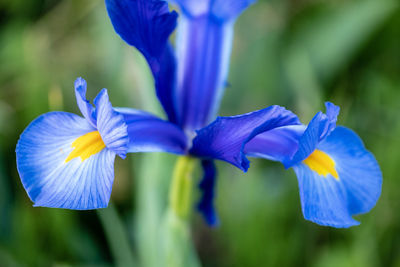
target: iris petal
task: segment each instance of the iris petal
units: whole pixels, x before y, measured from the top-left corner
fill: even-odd
[[[326,114],[318,112],[310,122],[307,127],[303,134],[299,140],[298,150],[291,160],[284,163],[286,168],[288,168],[299,162],[303,161],[306,158],[315,150],[319,142],[325,138],[335,129],[336,125],[337,117],[339,113],[339,107],[329,102],[326,102]]]
[[[173,2],[178,4],[183,12],[180,18],[177,36],[177,60],[178,62],[176,94],[176,109],[180,126],[184,129],[189,136],[193,135],[194,131],[203,127],[215,119],[223,95],[226,87],[232,46],[234,21],[237,16],[250,4],[255,1],[247,0],[206,0],[202,1],[194,0],[178,0]]]
[[[274,161],[285,162],[291,159],[298,148],[298,140],[305,130],[305,126],[301,125],[291,125],[273,129],[269,131],[262,133],[256,136],[248,142],[245,146],[244,152],[248,156],[252,157],[263,158]]]
[[[212,11],[213,15],[223,20],[228,20],[233,19],[240,15],[244,10],[252,4],[256,2],[256,0],[214,0],[213,2]]]
[[[193,19],[182,16],[178,28],[177,49],[178,69],[176,93],[177,97],[177,110],[181,127],[185,129],[189,134],[205,126],[215,119],[225,88],[228,73],[233,34],[233,23],[221,23],[208,17],[202,17]]]
[[[302,163],[293,166],[299,181],[300,194],[303,212],[305,218],[319,224],[342,228],[359,224],[350,216],[370,211],[375,205],[381,193],[382,177],[379,166],[372,154],[366,150],[360,138],[352,131],[343,127],[337,127],[332,133],[317,146],[317,149],[324,152],[333,160],[338,177],[336,180],[331,174],[325,175],[320,175],[315,171],[311,170],[306,164]]]
[[[75,86],[75,92],[77,103],[78,106],[82,114],[90,124],[94,127],[96,127],[96,121],[94,117],[94,108],[86,98],[87,85],[86,81],[82,78],[77,78],[74,84]]]
[[[319,139],[320,140],[321,140],[327,136],[335,129],[338,115],[339,115],[340,108],[332,103],[331,102],[327,102],[325,103],[326,109],[326,115],[321,117],[323,117],[323,124],[320,126],[323,127],[323,130],[320,130],[321,132]]]
[[[130,45],[136,47],[145,57],[152,71],[155,81],[157,95],[170,120],[176,123],[175,102],[173,92],[175,81],[175,59],[172,49],[168,43],[168,39],[170,35],[176,27],[177,13],[168,9],[168,5],[165,1],[157,0],[105,0],[106,6],[110,18],[115,30],[121,37],[126,42]]]
[[[123,115],[128,128],[127,128],[130,139],[128,146],[128,152],[165,152],[179,154],[185,154],[187,147],[187,138],[183,131],[177,126],[167,121],[165,121],[149,113],[133,109],[125,108],[117,108],[116,110]]]
[[[217,172],[216,168],[212,160],[203,160],[202,165],[204,174],[202,179],[199,185],[201,192],[201,197],[197,207],[207,224],[211,226],[214,226],[218,224],[218,217],[214,205],[215,191]]]
[[[340,181],[341,181],[346,189],[348,197],[348,201],[347,206],[351,214],[358,214],[370,211],[375,205],[381,194],[382,180],[382,175],[378,164],[372,153],[365,149],[363,143],[356,133],[349,129],[344,127],[337,127],[325,140],[318,145],[318,148],[328,153],[335,162]]]
[[[169,0],[169,2],[179,5],[180,8],[186,16],[200,16],[208,13],[210,9],[210,0],[205,0],[201,1],[195,0]]]
[[[42,115],[31,123],[22,134],[16,148],[17,160],[17,167],[24,187],[35,206],[40,206],[73,209],[89,209],[102,208],[107,206],[110,196],[113,180],[113,166],[115,154],[106,148],[84,160],[78,156],[65,162],[73,149],[72,143],[80,137],[95,130],[85,119],[73,114],[62,112],[53,112]]]
[[[207,16],[214,17],[220,20],[228,20],[236,18],[238,15],[250,5],[257,0],[201,0],[203,1],[195,0],[170,0],[170,2],[178,4],[184,13],[187,15],[195,17],[196,16]]]
[[[354,225],[358,225],[359,223],[353,219],[349,213],[346,205],[347,199],[346,190],[341,183],[331,176],[325,177],[323,175],[319,175],[304,164],[300,163],[293,167],[296,173],[298,179],[301,202],[304,218],[321,225],[342,228],[346,228]]]
[[[97,96],[94,101],[96,108],[95,112],[97,120],[97,128],[100,133],[103,140],[107,147],[122,158],[126,157],[127,148],[129,140],[127,129],[127,126],[122,115],[117,112],[113,109],[108,97],[107,90],[103,89]]]
[[[197,135],[193,141],[193,146],[190,152],[198,157],[217,159],[225,161],[230,163],[246,172],[249,166],[249,162],[244,153],[244,148],[247,143],[256,136],[263,133],[278,127],[289,125],[295,125],[299,124],[297,116],[280,106],[272,106],[261,110],[241,115],[229,117],[219,117],[212,123],[206,127],[198,131]]]

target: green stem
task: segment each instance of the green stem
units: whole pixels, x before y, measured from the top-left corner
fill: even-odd
[[[111,202],[107,208],[98,210],[97,213],[103,226],[107,240],[109,245],[116,264],[116,266],[137,266],[136,261],[134,257],[129,243],[128,234],[125,230],[125,228],[113,204]]]
[[[195,160],[190,157],[180,157],[176,163],[172,178],[169,199],[170,203],[170,207],[176,215],[183,220],[188,220],[189,215],[191,210],[191,201],[193,185],[193,181],[192,174],[194,167]]]
[[[192,207],[192,199],[193,181],[192,174],[194,169],[195,159],[188,157],[180,157],[175,166],[171,183],[169,201],[169,205],[164,220],[164,245],[163,243],[164,260],[165,266],[172,267],[194,267],[200,265],[192,242],[190,230],[190,214]]]

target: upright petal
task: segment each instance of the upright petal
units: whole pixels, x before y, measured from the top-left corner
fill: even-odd
[[[231,50],[233,33],[233,23],[220,23],[209,17],[190,18],[182,17],[179,24],[177,42],[177,51],[178,65],[176,94],[177,98],[177,110],[180,124],[190,136],[194,131],[203,127],[215,119],[225,87],[229,66],[229,62]]]
[[[325,103],[326,109],[326,115],[322,116],[324,117],[322,126],[323,128],[319,138],[321,140],[327,136],[335,129],[338,115],[339,115],[340,108],[332,103],[331,102],[327,102]]]
[[[165,121],[151,114],[145,112],[127,108],[118,108],[117,111],[122,114],[126,123],[129,137],[128,152],[132,153],[135,152],[165,152],[177,154],[185,154],[187,150],[188,141],[186,136],[182,130],[178,126],[167,121]]]
[[[382,179],[382,175],[378,164],[372,154],[366,150],[361,140],[355,133],[348,129],[343,127],[337,127],[330,135],[319,144],[316,149],[324,154],[324,158],[317,159],[318,164],[323,168],[327,167],[327,160],[332,161],[334,170],[326,172],[320,172],[306,160],[297,164],[293,167],[298,177],[301,201],[303,213],[305,218],[318,224],[341,228],[360,224],[352,218],[352,215],[368,212],[374,207],[381,193]]]
[[[77,103],[78,106],[82,114],[90,124],[94,127],[96,127],[96,121],[94,117],[94,108],[86,98],[87,85],[86,81],[82,78],[77,78],[74,84],[75,86],[75,92]]]
[[[317,113],[308,125],[302,136],[300,137],[299,142],[298,150],[294,156],[292,160],[285,162],[285,167],[290,167],[308,157],[315,149],[321,140],[325,138],[335,129],[336,125],[337,117],[339,113],[339,107],[329,102],[326,102],[326,114],[319,112]]]
[[[122,115],[117,112],[113,109],[108,97],[107,90],[103,89],[97,96],[94,101],[96,108],[95,112],[97,120],[97,128],[101,135],[101,137],[108,149],[119,155],[121,158],[125,158],[126,156],[129,139],[127,130],[127,126]]]
[[[180,18],[177,37],[177,55],[178,65],[176,95],[177,99],[176,108],[177,106],[178,121],[185,130],[188,135],[193,135],[195,131],[205,126],[215,119],[227,82],[228,71],[233,37],[233,29],[235,18],[250,4],[255,1],[249,0],[206,0],[202,1],[194,0],[177,0],[173,1],[178,4],[183,12]]]
[[[201,1],[197,0],[170,0],[170,2],[178,4],[186,16],[196,17],[201,16],[207,16],[214,17],[222,21],[234,19],[250,5],[257,0],[205,0]]]
[[[115,30],[121,37],[126,42],[130,45],[136,47],[144,56],[148,62],[153,74],[155,81],[157,95],[170,120],[176,122],[175,106],[175,102],[173,89],[175,85],[175,58],[168,41],[170,35],[176,27],[177,13],[168,9],[168,5],[165,1],[159,0],[105,0],[107,10],[110,18]]]
[[[248,7],[252,4],[256,2],[256,0],[215,0],[213,1],[212,10],[212,14],[216,17],[222,20],[229,20],[234,19],[238,16]]]
[[[212,160],[202,160],[202,165],[204,174],[202,179],[199,185],[201,192],[201,197],[197,207],[199,211],[203,216],[204,220],[206,221],[208,225],[212,226],[216,226],[218,223],[218,217],[214,205],[215,191],[217,172],[216,168]]]
[[[199,157],[217,159],[226,161],[246,172],[249,166],[249,162],[245,155],[244,150],[246,144],[251,140],[258,135],[283,126],[300,124],[296,115],[280,106],[272,106],[265,109],[241,115],[229,117],[219,117],[212,123],[206,127],[198,131],[197,135],[193,141],[193,147],[189,152]]]
[[[183,13],[187,16],[199,16],[207,14],[210,12],[210,4],[211,0],[205,0],[201,1],[193,0],[169,0],[169,2],[179,5],[179,6]]]
[[[172,33],[176,26],[177,13],[168,9],[168,4],[162,0],[106,0],[105,2],[108,13],[115,30],[125,42],[132,46],[136,47],[147,59],[154,57],[158,58],[164,50],[171,32]]]
[[[113,165],[115,154],[106,148],[98,134],[96,138],[87,139],[88,135],[96,134],[96,130],[84,119],[76,115],[62,112],[53,112],[42,115],[31,123],[22,134],[16,148],[18,171],[24,187],[35,206],[40,206],[73,209],[93,209],[106,207],[109,201],[113,180]]]

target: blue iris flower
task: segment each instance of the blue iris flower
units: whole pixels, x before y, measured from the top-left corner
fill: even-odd
[[[378,164],[373,155],[366,150],[360,138],[351,130],[342,126],[336,127],[336,123],[340,108],[327,101],[326,106],[326,114],[318,112],[307,126],[301,124],[278,127],[268,131],[256,132],[249,135],[245,134],[238,138],[239,134],[246,133],[247,125],[240,122],[242,116],[226,118],[220,118],[208,126],[200,130],[193,143],[192,151],[201,157],[215,158],[229,162],[245,171],[248,167],[248,161],[245,156],[262,158],[282,162],[286,168],[293,168],[298,178],[302,210],[305,218],[321,225],[344,228],[359,224],[352,216],[367,212],[373,208],[380,196],[382,184],[382,175]],[[236,148],[232,145],[228,149],[225,143],[235,144],[236,140],[241,140],[241,158],[237,157]]]
[[[129,140],[127,126],[122,115],[113,110],[105,89],[100,92],[94,101],[96,108],[89,104],[85,97],[86,91],[86,82],[82,79],[77,79],[75,83],[75,91],[78,105],[84,118],[71,113],[61,112],[52,112],[41,115],[28,126],[22,134],[16,148],[18,170],[24,187],[35,206],[39,206],[78,209],[92,209],[106,207],[110,197],[114,176],[114,161],[116,154],[125,159]]]
[[[208,224],[215,225],[218,219],[213,203],[215,194],[216,172],[214,160],[226,161],[244,171],[249,168],[249,157],[257,157],[282,162],[286,168],[294,168],[298,178],[303,213],[305,218],[322,225],[337,227],[347,227],[357,224],[352,215],[367,212],[374,206],[380,195],[382,179],[379,166],[371,153],[366,150],[358,136],[349,129],[335,126],[339,108],[327,102],[327,114],[319,112],[307,126],[301,124],[296,115],[280,106],[271,106],[261,110],[230,117],[216,117],[227,76],[235,20],[254,0],[179,0],[171,1],[179,6],[181,11],[177,34],[175,51],[168,41],[177,24],[178,13],[169,10],[167,2],[159,0],[105,0],[106,8],[115,30],[126,43],[137,48],[146,59],[154,78],[156,93],[169,120],[164,120],[146,112],[128,108],[112,108],[105,90],[101,91],[94,101],[95,108],[85,99],[86,83],[80,77],[75,83],[77,102],[84,118],[69,113],[55,112],[45,114],[36,119],[26,128],[17,145],[17,166],[23,185],[35,206],[55,207],[73,209],[92,209],[106,207],[110,197],[113,180],[113,166],[115,155],[124,158],[126,153],[145,152],[165,152],[196,157],[201,160],[204,174],[199,186],[202,194],[197,207]]]

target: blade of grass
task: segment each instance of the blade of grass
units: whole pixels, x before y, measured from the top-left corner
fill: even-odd
[[[129,243],[128,234],[125,229],[125,227],[118,214],[113,204],[111,203],[107,208],[98,210],[97,212],[104,229],[108,243],[116,264],[118,266],[124,267],[125,266],[137,266],[131,247]]]

